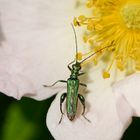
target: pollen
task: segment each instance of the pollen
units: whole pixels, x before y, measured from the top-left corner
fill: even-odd
[[[81,59],[82,61],[83,56],[84,55],[80,52],[79,51],[76,55],[76,59],[80,61]]]
[[[75,17],[73,21],[74,26],[80,26],[80,23]]]
[[[127,72],[131,73],[133,72],[140,71],[140,0],[87,0],[87,1],[86,5],[89,10],[91,14],[89,15],[84,15],[84,13],[78,17],[74,19],[75,21],[75,26],[82,26],[86,27],[85,29],[85,33],[83,37],[84,42],[90,46],[90,51],[95,52],[95,50],[99,50],[104,47],[110,46],[112,43],[113,45],[107,49],[104,49],[101,53],[97,54],[100,59],[96,59],[96,62],[97,61],[103,60],[106,66],[106,68],[103,73],[103,77],[105,78],[109,78],[111,69],[115,66],[118,70]],[[91,59],[93,62],[95,59]],[[96,45],[96,44],[100,44],[101,45]]]
[[[110,74],[106,71],[103,72],[103,77],[104,79],[109,78],[110,78]]]

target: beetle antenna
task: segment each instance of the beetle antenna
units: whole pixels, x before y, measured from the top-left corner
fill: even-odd
[[[78,48],[77,37],[75,29],[72,23],[71,24],[74,34],[75,38],[76,50],[76,55],[74,56],[76,56],[78,52]],[[77,61],[77,56],[76,58],[76,63]]]
[[[116,44],[112,44],[115,42],[113,41],[112,40],[111,44],[105,47],[104,47],[97,51],[93,53],[81,61],[80,64],[87,60],[96,54],[107,48],[114,46]]]

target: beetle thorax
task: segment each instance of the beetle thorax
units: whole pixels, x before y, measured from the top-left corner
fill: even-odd
[[[77,79],[79,72],[81,69],[80,63],[76,62],[76,63],[72,65],[71,76],[70,77],[74,79]]]

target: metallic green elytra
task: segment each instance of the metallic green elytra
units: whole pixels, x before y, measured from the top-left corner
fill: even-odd
[[[93,53],[83,60],[79,62],[78,63],[77,59],[68,64],[68,68],[71,72],[71,73],[70,77],[66,80],[59,80],[57,81],[53,84],[49,86],[47,85],[42,85],[45,87],[51,87],[58,83],[59,82],[67,83],[67,93],[63,93],[60,98],[60,110],[62,115],[61,116],[59,123],[60,124],[62,120],[64,114],[62,110],[62,105],[66,98],[66,110],[67,116],[70,121],[73,121],[76,115],[77,109],[78,99],[79,99],[83,106],[83,110],[82,115],[89,123],[91,121],[84,116],[85,110],[85,99],[82,95],[78,93],[79,87],[80,86],[87,87],[87,85],[79,81],[79,76],[83,75],[84,73],[85,72],[81,72],[81,64],[85,61],[93,56],[97,53],[102,51],[104,49],[112,46],[113,45],[113,41],[111,44],[111,45],[105,47],[96,52]],[[77,43],[77,39],[75,30],[73,24],[72,27],[74,32],[76,45],[76,55],[78,51]],[[72,68],[71,66],[72,64]]]
[[[67,81],[67,98],[66,105],[67,115],[70,120],[73,120],[75,116],[77,108],[78,93],[77,95],[79,87],[79,80],[77,79],[73,79],[69,78]]]

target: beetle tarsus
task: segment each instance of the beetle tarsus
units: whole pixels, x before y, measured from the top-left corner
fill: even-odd
[[[85,119],[90,123],[92,122],[86,117],[84,117],[86,116],[82,114],[82,115],[84,118]]]
[[[61,117],[58,124],[59,124],[63,121],[62,120],[64,113],[63,114],[62,112]]]

